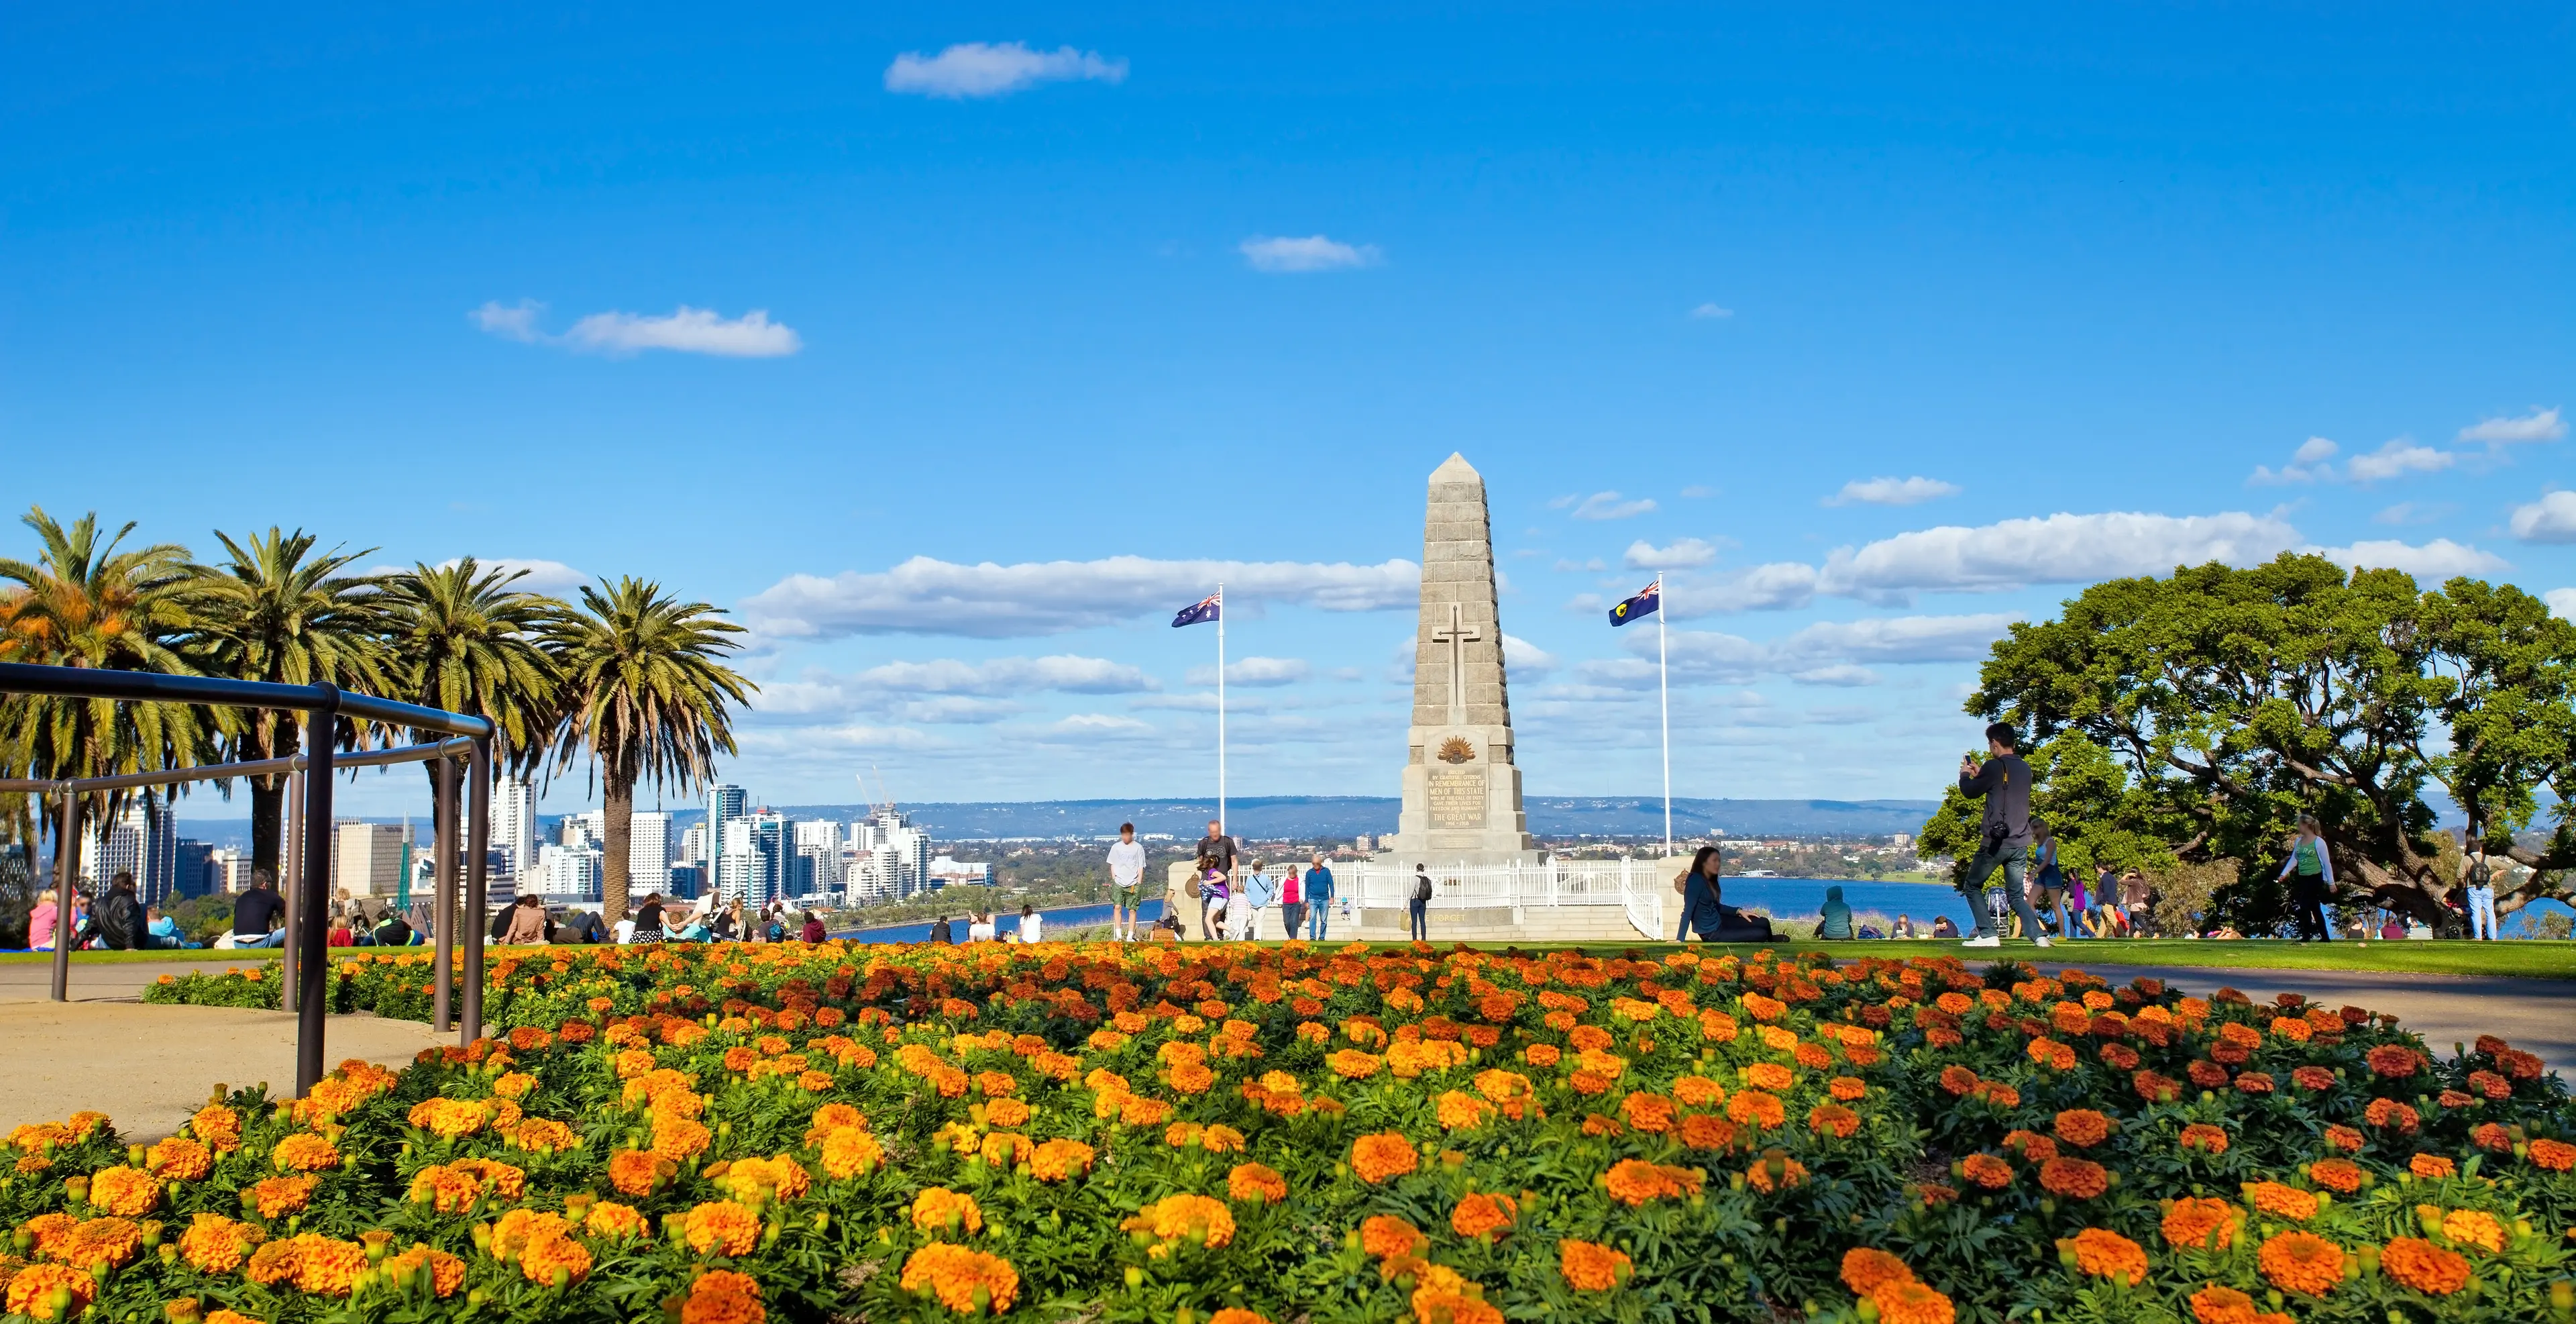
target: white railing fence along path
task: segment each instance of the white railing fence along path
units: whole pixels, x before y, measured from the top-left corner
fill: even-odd
[[[1430,864],[1426,871],[1433,884],[1430,905],[1433,910],[1591,906],[1621,906],[1641,935],[1664,937],[1664,898],[1670,891],[1670,878],[1657,860],[1624,859],[1552,860],[1525,864]],[[1372,860],[1335,865],[1337,892],[1361,909],[1405,910],[1413,893],[1416,873],[1409,865]]]

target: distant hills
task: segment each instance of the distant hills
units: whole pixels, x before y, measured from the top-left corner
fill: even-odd
[[[941,840],[1114,835],[1121,821],[1133,821],[1142,833],[1195,839],[1216,810],[1213,798],[1002,802],[926,802],[901,805],[913,822]],[[1672,828],[1678,837],[1699,837],[1718,830],[1732,836],[1868,836],[1917,832],[1939,804],[1931,800],[1775,800],[1675,798]],[[1261,838],[1340,838],[1393,833],[1401,806],[1395,797],[1335,796],[1275,796],[1231,799],[1226,812],[1230,828],[1238,834]],[[1662,801],[1654,797],[1537,797],[1526,802],[1532,832],[1545,836],[1651,837],[1663,832]],[[247,821],[181,819],[178,835],[221,845],[247,845]],[[865,816],[871,807],[858,804],[774,806],[791,818],[852,820]],[[673,808],[679,830],[703,821],[703,810]],[[561,816],[540,817],[540,838],[551,839]],[[426,842],[429,822],[421,816],[413,824]]]

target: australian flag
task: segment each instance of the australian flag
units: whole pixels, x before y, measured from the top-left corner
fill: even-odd
[[[1609,623],[1615,628],[1658,611],[1660,603],[1659,583],[1651,584],[1636,595],[1624,600],[1608,611]]]
[[[1181,610],[1172,621],[1172,627],[1177,628],[1218,620],[1221,616],[1221,591]]]

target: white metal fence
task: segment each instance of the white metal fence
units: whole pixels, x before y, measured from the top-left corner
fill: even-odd
[[[1451,865],[1431,864],[1426,871],[1433,882],[1430,906],[1436,910],[1506,907],[1620,906],[1642,935],[1665,937],[1664,898],[1671,893],[1671,870],[1666,862],[1628,858],[1601,860],[1549,860],[1533,864]],[[1405,865],[1378,861],[1357,861],[1334,865],[1336,893],[1363,909],[1405,909],[1415,888],[1415,871]]]

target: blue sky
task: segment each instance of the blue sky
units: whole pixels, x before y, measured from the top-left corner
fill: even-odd
[[[1919,7],[1367,6],[954,6],[881,16],[784,7],[13,7],[0,24],[0,431],[15,501],[140,521],[142,535],[213,547],[210,530],[301,524],[393,564],[471,554],[538,566],[537,583],[630,572],[743,613],[764,694],[728,775],[778,803],[852,799],[869,767],[902,799],[1206,794],[1213,784],[1209,630],[1164,627],[1223,562],[1234,571],[1236,793],[1394,793],[1424,477],[1454,449],[1487,475],[1530,792],[1649,794],[1657,783],[1650,630],[1608,631],[1596,608],[1673,567],[1675,790],[1694,795],[1929,796],[1974,733],[1957,702],[1987,639],[2099,577],[2312,546],[2437,577],[2465,568],[2545,591],[2576,586],[2563,408],[2576,404],[2576,134],[2567,87],[2576,35],[2564,7]],[[402,813],[419,784],[362,783],[360,809]]]

